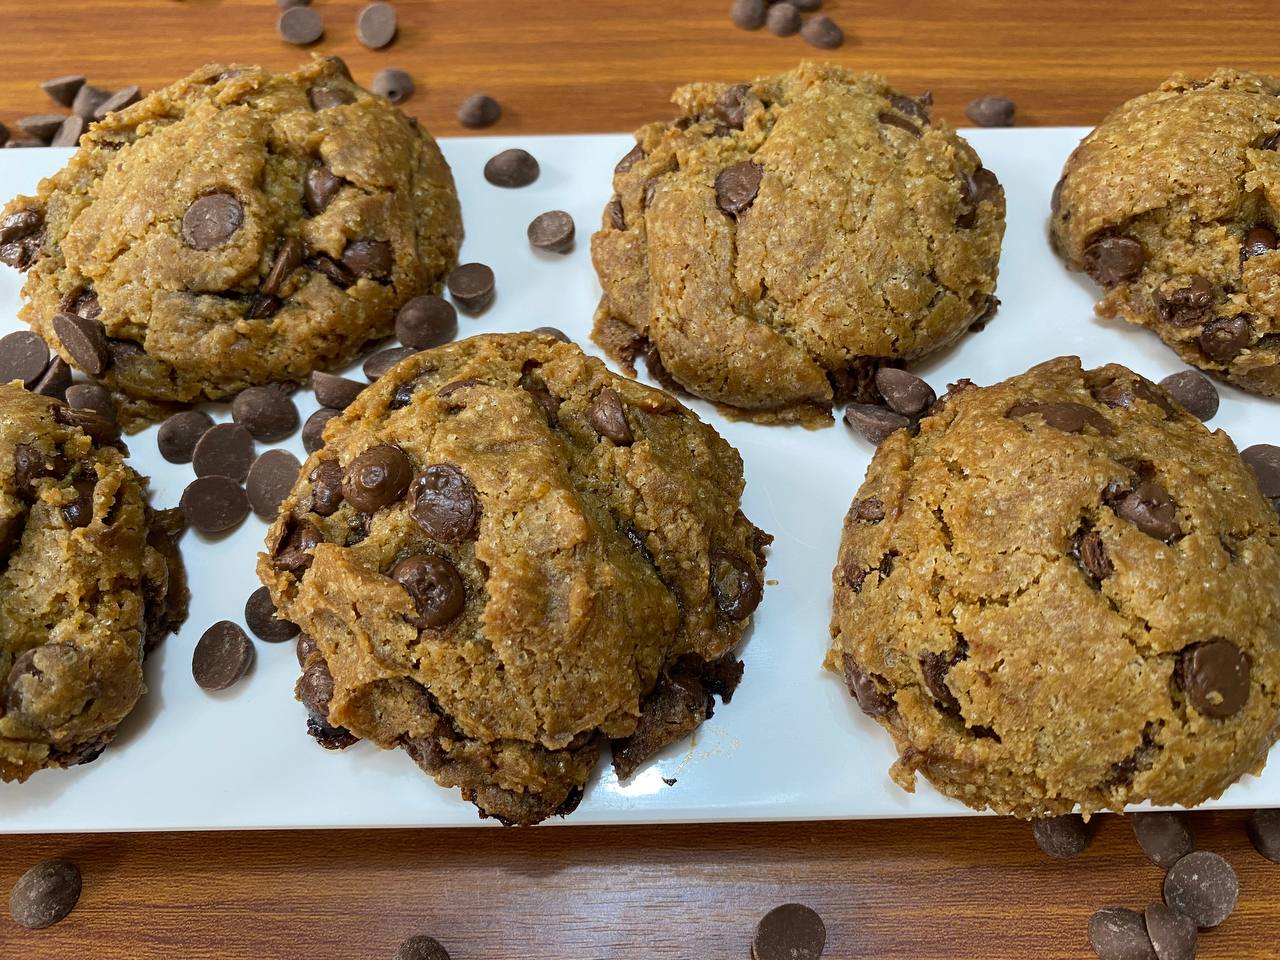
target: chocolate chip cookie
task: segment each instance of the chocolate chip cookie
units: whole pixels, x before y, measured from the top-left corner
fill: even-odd
[[[124,464],[118,430],[95,413],[71,408],[12,384],[0,386],[0,679],[0,779],[23,781],[41,768],[71,766],[96,759],[144,691],[142,662],[146,652],[182,621],[186,606],[186,585],[174,538],[182,531],[177,511],[151,512],[145,499],[145,480]]]
[[[65,169],[42,182],[36,197],[17,197],[0,216],[0,260],[28,272],[22,316],[68,361],[118,392],[122,420],[130,429],[195,401],[226,398],[249,386],[274,381],[303,381],[314,368],[345,364],[369,341],[391,333],[397,307],[420,293],[436,292],[457,254],[463,228],[451,174],[431,136],[386,101],[357,87],[337,59],[317,59],[292,73],[273,74],[256,67],[210,65],[94,125]]]
[[[957,385],[912,432],[899,429],[879,447],[847,516],[834,581],[833,641],[825,665],[842,676],[860,707],[890,732],[900,754],[891,775],[907,791],[920,771],[941,791],[972,806],[1027,818],[1111,809],[1148,800],[1161,805],[1194,805],[1216,796],[1243,774],[1261,770],[1280,725],[1280,519],[1225,433],[1209,431],[1164,390],[1117,364],[1083,371],[1077,358],[1065,356],[989,388]]]
[[[1280,396],[1280,255],[1276,233],[1280,227],[1280,79],[1223,68],[1202,81],[1180,75],[1115,109],[1071,154],[1054,195],[1051,228],[1054,245],[1070,269],[1087,272],[1103,289],[1097,314],[1149,327],[1187,362],[1252,392]]]
[[[1005,208],[1002,188],[971,147],[945,124],[930,117],[930,97],[914,99],[895,92],[879,77],[805,63],[791,72],[745,84],[692,84],[674,93],[682,116],[639,129],[635,146],[615,168],[614,195],[592,240],[592,256],[604,291],[595,318],[594,339],[629,370],[641,354],[656,380],[718,403],[726,414],[768,423],[827,424],[833,403],[876,400],[872,378],[879,365],[900,365],[954,341],[992,311]]]
[[[770,539],[741,514],[742,466],[739,456],[715,431],[667,394],[610,373],[603,364],[551,335],[517,334],[476,337],[410,356],[368,387],[324,429],[325,446],[309,458],[269,535],[257,569],[282,617],[300,626],[298,697],[310,711],[309,731],[324,746],[341,747],[363,737],[385,748],[400,746],[442,785],[457,787],[482,813],[512,824],[530,824],[574,809],[606,742],[612,741],[615,768],[624,779],[657,750],[687,735],[711,714],[714,694],[729,699],[743,671],[733,653],[762,597],[763,551]]]

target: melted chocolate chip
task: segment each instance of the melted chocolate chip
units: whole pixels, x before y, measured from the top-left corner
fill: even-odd
[[[1242,314],[1229,317],[1219,317],[1206,324],[1198,339],[1201,350],[1212,360],[1225,364],[1233,360],[1250,345],[1252,339],[1250,319]]]
[[[1145,262],[1145,252],[1140,242],[1130,237],[1122,236],[1104,236],[1094,239],[1085,249],[1083,255],[1084,271],[1101,286],[1108,287],[1132,280],[1140,274]]]
[[[712,551],[710,558],[711,589],[717,609],[722,616],[733,621],[741,621],[750,616],[762,600],[762,588],[758,575],[750,564],[733,554],[722,551]]]
[[[308,171],[304,179],[303,191],[304,205],[310,215],[315,216],[325,210],[347,181],[333,173],[326,165],[316,165]]]
[[[587,417],[590,424],[602,438],[609,440],[618,446],[630,446],[634,441],[634,435],[627,420],[625,407],[620,395],[613,388],[605,387],[593,399],[587,411]]]
[[[228,193],[214,193],[198,199],[187,208],[182,221],[182,234],[184,242],[191,248],[202,251],[214,249],[224,244],[237,232],[244,222],[244,210],[239,200]]]
[[[756,198],[763,176],[763,166],[751,161],[745,161],[731,165],[720,171],[715,180],[715,192],[719,209],[727,215],[738,217],[750,207]]]
[[[1251,687],[1251,659],[1234,644],[1222,638],[1190,645],[1181,652],[1178,664],[1178,681],[1188,700],[1197,711],[1218,719],[1225,719],[1236,715],[1248,703]]]
[[[476,490],[464,473],[452,464],[436,464],[425,469],[413,482],[409,491],[411,516],[425,532],[435,540],[442,543],[457,543],[468,539],[474,535],[478,524],[481,508]]]
[[[1036,403],[1020,402],[1014,404],[1008,411],[1006,415],[1010,420],[1032,415],[1039,415],[1046,425],[1066,433],[1083,434],[1087,425],[1103,435],[1112,435],[1114,431],[1107,419],[1099,412],[1085,405],[1073,402],[1053,403]]]
[[[402,497],[412,481],[412,465],[408,457],[399,447],[384,444],[370,448],[354,459],[347,469],[342,484],[342,492],[345,499],[358,511],[370,514]]]
[[[1158,316],[1166,323],[1180,327],[1193,326],[1204,321],[1212,309],[1215,297],[1215,288],[1209,281],[1197,274],[1184,279],[1177,287],[1169,291],[1157,290],[1153,297]]]
[[[1169,542],[1180,536],[1182,532],[1177,519],[1177,506],[1165,490],[1153,481],[1143,481],[1131,492],[1121,499],[1114,509],[1119,517],[1131,523],[1144,533],[1156,539]]]
[[[1079,565],[1091,578],[1096,584],[1109,577],[1114,571],[1114,567],[1108,555],[1100,534],[1094,530],[1081,530],[1075,536],[1072,543],[1072,555]]]
[[[843,653],[842,658],[843,671],[846,684],[862,711],[868,716],[874,719],[882,718],[896,711],[896,703],[891,695],[882,691],[876,682],[878,678],[861,667],[849,653]]]
[[[456,619],[465,607],[466,593],[463,581],[454,565],[446,558],[434,555],[424,554],[404,558],[391,570],[391,577],[402,585],[414,601],[422,626],[433,628],[443,627]]]

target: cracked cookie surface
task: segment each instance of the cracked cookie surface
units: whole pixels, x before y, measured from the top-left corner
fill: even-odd
[[[174,540],[182,528],[176,511],[151,512],[145,500],[145,481],[126,465],[106,422],[25,390],[17,382],[0,386],[0,680],[0,779],[23,781],[41,768],[70,766],[95,760],[144,692],[142,664],[145,653],[185,618],[186,585]]]
[[[282,616],[301,626],[299,699],[309,708],[311,733],[322,745],[339,748],[364,737],[385,748],[401,746],[442,785],[455,786],[486,815],[525,825],[574,808],[606,742],[613,741],[615,766],[623,779],[660,748],[683,737],[711,713],[713,694],[729,698],[742,672],[734,652],[762,595],[763,549],[770,539],[741,514],[742,463],[734,449],[669,395],[613,374],[600,362],[551,336],[484,335],[414,355],[383,376],[325,428],[325,445],[308,459],[269,536],[257,569]]]
[[[1225,432],[1210,432],[1161,389],[1117,364],[1083,371],[1077,358],[1058,358],[990,388],[957,385],[921,423],[917,435],[899,429],[879,447],[848,515],[833,580],[835,600],[827,668],[842,675],[861,708],[889,731],[900,754],[891,774],[908,791],[922,772],[939,790],[976,808],[1027,817],[1116,809],[1133,802],[1194,805],[1216,796],[1243,774],[1260,770],[1280,724],[1280,521]]]
[[[879,77],[804,63],[792,72],[739,85],[700,83],[678,89],[673,97],[683,116],[639,129],[635,147],[614,171],[614,196],[592,241],[592,256],[604,291],[595,318],[594,339],[625,367],[643,354],[656,380],[720,404],[726,414],[768,423],[799,422],[815,427],[830,422],[832,403],[874,399],[872,376],[877,365],[899,365],[951,343],[995,308],[994,289],[1004,222],[1004,190],[969,145],[944,124],[929,118],[929,98],[913,99],[898,94]]]
[[[397,307],[416,295],[437,290],[455,260],[463,231],[452,175],[432,137],[383,99],[356,87],[338,59],[318,59],[289,74],[273,74],[256,67],[210,65],[93,125],[65,168],[42,183],[36,197],[17,197],[0,216],[0,260],[28,271],[21,316],[67,360],[116,391],[123,422],[131,429],[189,403],[228,397],[253,384],[304,380],[312,370],[347,363],[367,342],[391,333]]]
[[[1280,397],[1280,212],[1280,79],[1223,68],[1203,81],[1180,75],[1115,109],[1070,155],[1054,195],[1050,233],[1055,247],[1070,269],[1087,272],[1104,290],[1097,314],[1149,327],[1186,362],[1253,392]]]

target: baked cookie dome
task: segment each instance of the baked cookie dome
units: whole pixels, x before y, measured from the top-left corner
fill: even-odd
[[[1144,802],[1191,806],[1217,796],[1243,774],[1260,771],[1280,725],[1280,519],[1224,432],[1210,432],[1160,388],[1117,364],[1083,371],[1077,358],[1058,358],[992,387],[954,389],[921,423],[917,435],[900,429],[881,444],[847,516],[834,581],[833,641],[825,665],[843,676],[860,707],[889,731],[900,753],[891,776],[908,791],[921,772],[941,791],[976,808],[1029,818],[1081,810],[1086,813]]]
[[[314,369],[348,363],[368,341],[391,334],[397,307],[419,293],[436,292],[457,255],[462,233],[458,201],[449,169],[432,137],[388,102],[355,86],[340,60],[318,59],[291,73],[273,74],[256,67],[210,65],[93,125],[65,169],[42,182],[36,197],[17,197],[0,216],[0,260],[28,271],[21,316],[69,361],[117,392],[123,422],[132,427],[193,402],[226,398],[253,384],[303,380]]]
[[[741,513],[742,462],[734,449],[669,395],[613,374],[601,362],[548,335],[483,335],[413,355],[382,376],[325,428],[323,447],[309,458],[268,537],[257,568],[281,615],[301,627],[299,696],[310,712],[309,729],[322,745],[339,748],[363,737],[385,748],[401,746],[442,785],[455,786],[486,815],[525,825],[574,808],[607,740],[622,779],[658,749],[687,735],[711,713],[713,693],[728,700],[743,670],[733,653],[762,595],[763,549],[770,539]]]
[[[594,339],[627,369],[641,353],[660,382],[718,403],[726,413],[768,423],[827,424],[833,403],[875,400],[872,376],[879,365],[901,365],[955,340],[991,312],[1004,222],[1004,191],[967,142],[929,115],[929,99],[905,98],[879,77],[807,63],[788,73],[739,85],[697,83],[675,91],[680,118],[644,126],[614,174],[614,196],[592,241],[593,260],[604,291],[595,319]]]
[[[1054,245],[1070,269],[1087,272],[1104,290],[1096,312],[1150,328],[1188,363],[1252,392],[1280,396],[1280,254],[1277,250],[1280,227],[1280,79],[1224,68],[1203,81],[1180,75],[1115,109],[1070,155],[1054,197],[1050,232]]]

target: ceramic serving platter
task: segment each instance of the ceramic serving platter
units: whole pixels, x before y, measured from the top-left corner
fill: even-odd
[[[888,737],[855,708],[840,681],[819,667],[829,638],[830,580],[843,515],[867,467],[872,448],[839,424],[816,431],[728,422],[702,402],[690,404],[740,450],[746,466],[746,515],[775,536],[767,568],[770,584],[742,652],[747,670],[738,694],[687,742],[669,748],[623,785],[603,762],[579,809],[565,822],[577,824],[939,816],[971,812],[922,784],[913,796],[900,791],[886,776],[894,755]],[[193,591],[190,618],[146,663],[149,692],[100,760],[68,771],[43,771],[24,784],[0,784],[0,832],[37,832],[468,825],[478,823],[475,809],[422,774],[407,756],[362,743],[337,754],[320,749],[304,732],[304,711],[291,694],[298,671],[292,644],[256,644],[256,665],[244,680],[224,693],[205,693],[192,682],[192,646],[206,627],[221,618],[243,622],[243,602],[257,585],[253,566],[266,526],[252,516],[221,540],[188,533],[182,544]],[[482,317],[460,319],[461,335],[557,325],[595,354],[587,335],[599,289],[590,264],[588,238],[609,198],[612,166],[633,142],[626,135],[531,138],[472,138],[443,141],[462,199],[467,235],[462,259],[491,263],[497,274],[497,301]],[[1064,159],[1084,131],[1044,128],[970,131],[966,134],[1007,190],[1008,220],[998,293],[1004,304],[988,326],[916,370],[940,391],[960,377],[991,384],[1055,355],[1079,354],[1088,366],[1117,360],[1156,380],[1181,367],[1173,354],[1147,332],[1094,318],[1091,283],[1064,270],[1044,239],[1050,193]],[[1229,431],[1239,447],[1280,437],[1280,405],[1223,386],[1221,411],[1212,425]],[[190,467],[170,465],[158,455],[153,428],[129,439],[133,465],[150,477],[154,504],[172,507],[192,477]],[[66,160],[69,150],[0,150],[0,195],[28,192]],[[542,177],[527,189],[491,187],[480,174],[486,158],[516,144],[532,151],[541,162]],[[540,211],[569,210],[578,224],[579,242],[568,256],[537,253],[526,243],[525,226]],[[1212,805],[1220,807],[1280,806],[1280,762],[1257,778],[1246,778]],[[0,335],[18,329],[20,274],[0,267]],[[296,396],[304,419],[317,405],[305,390]],[[303,457],[299,435],[280,445]],[[213,406],[215,419],[228,419],[226,406]]]

